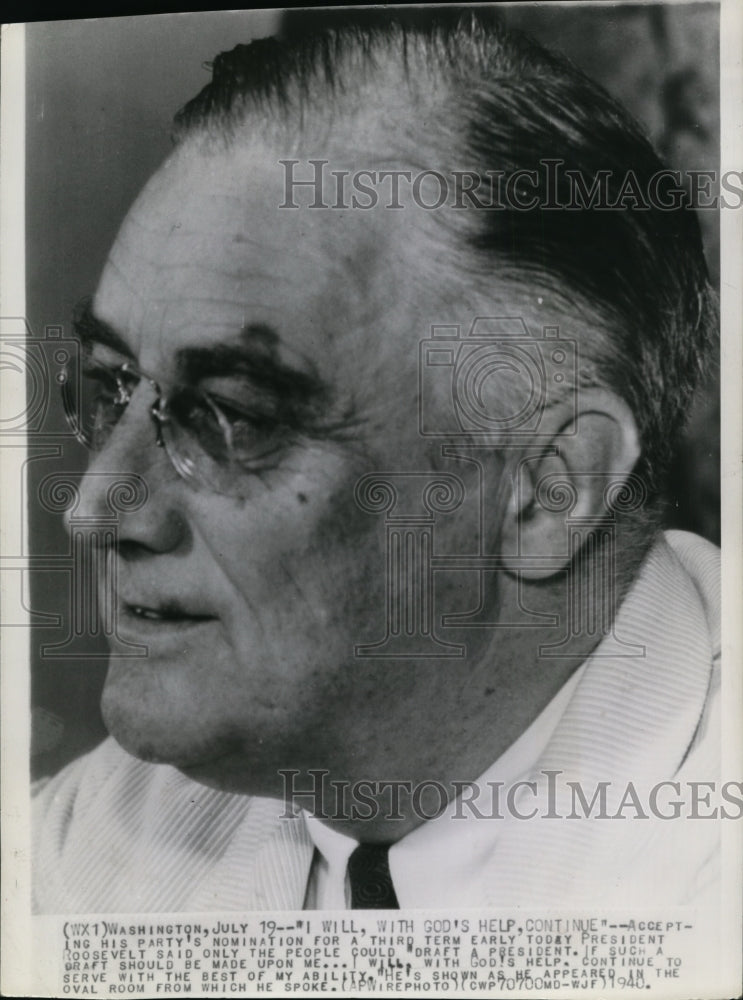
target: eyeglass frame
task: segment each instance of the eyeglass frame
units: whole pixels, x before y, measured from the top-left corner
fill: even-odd
[[[178,392],[191,391],[206,404],[217,420],[231,463],[234,459],[232,440],[232,428],[216,402],[204,391],[193,386],[177,386],[169,393],[164,392],[159,381],[138,366],[129,358],[120,365],[110,366],[99,362],[98,367],[108,373],[116,382],[118,396],[111,404],[122,408],[113,426],[117,425],[131,401],[135,390],[143,381],[154,390],[157,396],[149,408],[149,413],[155,424],[157,446],[164,449],[172,466],[178,475],[192,487],[196,484],[207,488],[213,492],[239,496],[240,490],[217,490],[210,478],[198,472],[196,463],[186,458],[177,446],[174,435],[169,439],[163,432],[163,427],[168,424],[180,428],[183,433],[194,441],[206,457],[218,467],[225,468],[217,459],[210,457],[196,437],[169,412],[174,397]],[[80,417],[82,408],[74,403],[75,379],[69,377],[66,370],[60,385],[66,418],[79,442],[92,451],[100,451],[105,445],[96,448],[82,424]],[[131,387],[126,385],[121,378],[122,373],[137,380]],[[238,475],[243,478],[250,474],[242,468]],[[74,360],[70,359],[68,368]]]

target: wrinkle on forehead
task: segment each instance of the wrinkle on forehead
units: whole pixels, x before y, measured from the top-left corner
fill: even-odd
[[[165,380],[172,377],[175,353],[180,349],[236,340],[248,326],[272,328],[280,338],[273,348],[287,366],[315,370],[342,395],[364,396],[368,407],[387,415],[401,393],[414,397],[417,343],[426,333],[438,290],[429,273],[434,256],[427,231],[410,212],[306,210],[279,209],[285,195],[279,154],[260,144],[204,156],[196,145],[185,145],[178,149],[138,198],[116,241],[95,303],[96,311],[128,340],[141,365]],[[347,154],[339,163],[353,166]]]

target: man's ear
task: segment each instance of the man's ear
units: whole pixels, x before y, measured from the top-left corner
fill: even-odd
[[[634,416],[625,402],[609,390],[592,389],[580,391],[578,412],[570,416],[553,409],[549,419],[555,431],[540,449],[529,447],[512,472],[512,492],[501,527],[501,553],[509,567],[526,579],[545,579],[565,567],[573,556],[569,548],[567,517],[601,518],[609,513],[606,497],[608,488],[622,487],[640,455],[639,436]]]

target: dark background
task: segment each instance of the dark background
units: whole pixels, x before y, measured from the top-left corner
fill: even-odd
[[[222,49],[278,31],[295,32],[348,14],[333,10],[326,12],[241,11],[33,23],[27,26],[27,316],[33,337],[43,340],[46,327],[61,326],[68,337],[73,306],[95,288],[105,256],[132,198],[169,151],[172,114],[210,79],[204,64]],[[682,169],[718,170],[719,151],[719,67],[718,8],[714,4],[561,7],[555,5],[498,6],[500,17],[564,53],[627,105],[644,126],[669,165]],[[61,616],[61,627],[36,628],[32,636],[33,775],[49,774],[103,738],[98,701],[105,668],[105,643],[100,639],[83,637],[69,646],[67,659],[41,654],[42,645],[64,641],[70,617],[70,573],[46,568],[30,572],[32,610]],[[670,481],[667,523],[719,541],[719,392],[714,375],[701,393],[690,416],[689,430],[675,457]],[[60,517],[30,502],[30,556],[66,555],[69,548]],[[29,462],[28,496],[34,498],[41,479],[53,472],[82,470],[84,450],[67,440],[60,455]],[[710,272],[717,283],[719,272],[719,234],[717,213],[700,212]],[[64,427],[61,404],[52,398],[43,433]]]

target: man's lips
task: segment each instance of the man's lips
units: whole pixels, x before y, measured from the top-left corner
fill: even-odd
[[[117,618],[115,630],[108,640],[113,652],[117,652],[119,642],[123,642],[126,649],[133,644],[145,642],[150,656],[169,655],[175,652],[182,653],[186,641],[196,641],[195,637],[204,629],[210,629],[219,622],[219,618],[191,605],[171,600],[154,600],[150,598],[146,601],[126,600],[119,597]]]
[[[196,622],[212,620],[215,616],[209,614],[195,613],[187,610],[177,602],[170,601],[166,602],[159,602],[154,605],[140,603],[124,602],[124,607],[127,613],[136,618],[154,622],[174,622],[189,621]]]
[[[130,646],[145,642],[151,655],[166,655],[183,649],[182,644],[187,636],[193,636],[193,641],[204,630],[210,631],[219,624],[221,617],[204,593],[183,587],[185,582],[172,577],[168,580],[136,579],[123,572],[124,566],[118,565],[107,567],[115,580],[114,589],[115,624],[107,639],[112,651],[116,655],[120,643],[124,652],[128,651]]]

